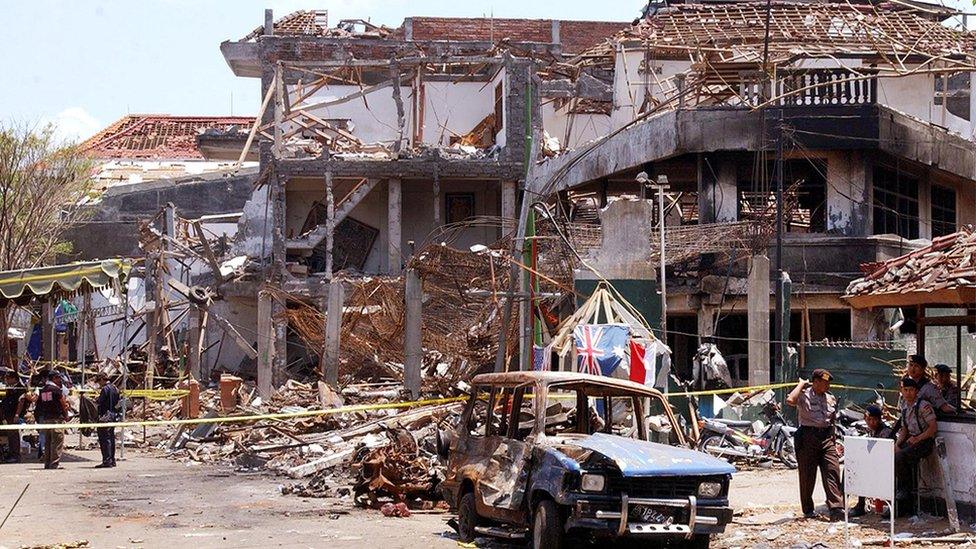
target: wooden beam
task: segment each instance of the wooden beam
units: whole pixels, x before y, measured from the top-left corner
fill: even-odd
[[[250,359],[258,359],[258,351],[251,345],[249,341],[242,336],[231,323],[216,313],[211,312],[210,314],[218,325],[229,335],[234,339],[237,344]]]

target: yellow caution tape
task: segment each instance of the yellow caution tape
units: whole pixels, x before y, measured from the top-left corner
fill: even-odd
[[[455,397],[427,400],[365,405],[355,405],[329,409],[309,410],[300,412],[261,414],[255,415],[189,419],[132,421],[88,423],[30,424],[8,425],[0,425],[0,431],[19,430],[63,430],[83,428],[101,428],[180,425],[190,425],[253,422],[263,420],[274,420],[316,417],[336,414],[391,409],[410,408],[431,405],[436,405],[460,402],[467,399],[467,396]]]
[[[157,420],[89,423],[0,425],[0,431],[50,429],[62,430],[82,428],[190,425],[251,422],[263,420],[277,420],[316,417],[335,414],[405,408],[461,402],[467,399],[467,396],[380,404],[356,405],[329,409],[311,410],[288,413],[278,413],[193,419]],[[796,382],[781,383],[724,389],[675,393],[668,393],[665,397],[692,396],[701,396],[751,392],[794,387]],[[154,390],[136,389],[122,392],[125,396],[169,400],[185,396],[189,390],[161,389]],[[840,385],[831,385],[836,389],[873,391],[875,388]],[[80,391],[76,389],[75,392],[96,393],[95,389]]]
[[[188,395],[191,391],[184,389],[132,389],[120,391],[123,396],[133,398],[145,398],[151,400],[157,400],[161,401],[178,399]],[[69,389],[69,393],[75,395],[79,394],[96,395],[100,392],[98,389],[76,389]],[[6,395],[6,391],[0,389],[0,396]]]

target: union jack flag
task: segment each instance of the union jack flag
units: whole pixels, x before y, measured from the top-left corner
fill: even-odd
[[[576,345],[578,368],[579,372],[597,375],[610,376],[627,356],[629,348],[630,331],[628,325],[616,324],[603,324],[599,325],[578,325],[574,330],[574,337]]]

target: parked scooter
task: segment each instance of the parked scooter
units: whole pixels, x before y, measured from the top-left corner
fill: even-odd
[[[782,414],[780,405],[775,401],[773,391],[768,391],[763,397],[762,411],[768,423],[763,423],[760,419],[754,422],[719,418],[702,419],[699,423],[700,435],[698,449],[726,460],[742,460],[750,462],[757,462],[768,459],[777,459],[789,468],[796,468],[797,464],[793,436],[796,428],[788,424]]]

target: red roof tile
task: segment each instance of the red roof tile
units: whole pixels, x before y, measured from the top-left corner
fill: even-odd
[[[845,297],[850,299],[914,293],[935,295],[939,291],[955,291],[967,288],[976,288],[976,231],[970,225],[955,233],[934,239],[930,245],[884,262],[865,264],[861,266],[866,276],[851,282],[847,289]]]
[[[81,144],[82,150],[97,158],[162,159],[183,160],[204,158],[197,146],[196,135],[208,129],[226,130],[236,126],[246,129],[254,123],[254,117],[238,116],[182,116],[160,115],[127,115]]]

